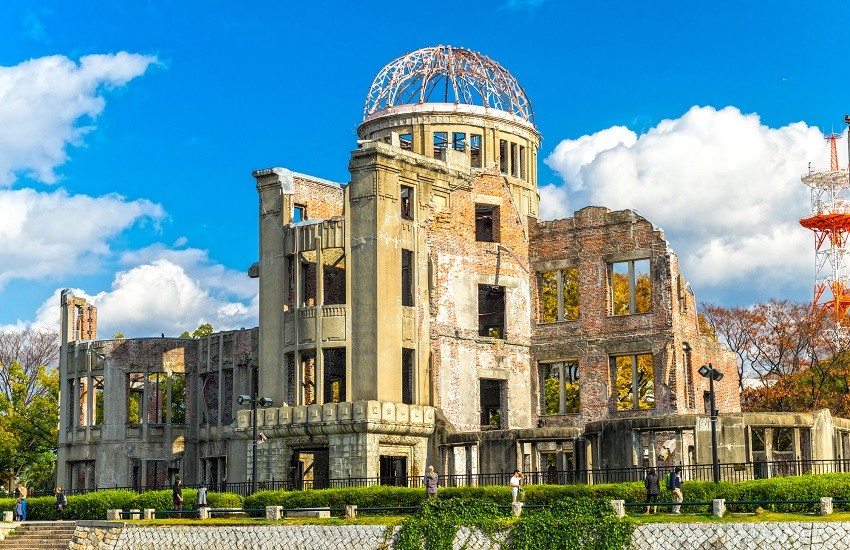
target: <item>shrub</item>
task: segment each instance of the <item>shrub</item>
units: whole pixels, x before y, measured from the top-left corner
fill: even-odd
[[[608,500],[580,498],[557,502],[547,509],[541,510],[523,515],[511,530],[511,547],[517,550],[571,549],[578,548],[596,550],[620,550],[629,546],[634,525],[628,518],[616,519]]]

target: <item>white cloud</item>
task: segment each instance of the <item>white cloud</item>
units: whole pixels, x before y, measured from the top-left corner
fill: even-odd
[[[51,277],[59,277],[74,273],[91,273],[98,269],[102,260],[111,254],[109,240],[117,234],[137,223],[152,220],[155,224],[164,218],[165,213],[161,206],[146,200],[128,201],[117,194],[95,197],[83,195],[70,195],[62,189],[47,193],[30,189],[12,190],[0,190],[0,289],[12,279],[36,280]]]
[[[161,333],[174,337],[185,331],[191,332],[201,324],[208,321],[217,331],[256,326],[258,322],[258,284],[244,273],[228,269],[211,261],[205,252],[195,249],[176,251],[157,245],[123,256],[122,261],[144,260],[116,274],[110,289],[93,294],[74,288],[74,295],[85,298],[98,308],[98,337],[110,337],[118,331],[129,337],[157,336]],[[43,303],[36,317],[36,324],[55,326],[58,321],[60,289],[57,289],[50,298]]]
[[[540,218],[546,220],[559,219],[568,217],[572,215],[569,198],[569,193],[565,187],[554,184],[539,185],[540,203]]]
[[[798,220],[809,210],[809,189],[799,181],[811,161],[816,168],[829,164],[829,153],[820,131],[801,122],[774,129],[763,125],[756,114],[745,115],[735,108],[694,107],[677,120],[665,120],[639,137],[619,126],[573,140],[563,140],[544,162],[559,173],[570,191],[570,204],[579,207],[589,204],[605,206],[613,210],[631,208],[662,228],[680,258],[684,273],[698,288],[713,287],[716,292],[737,283],[761,288],[771,296],[783,295],[787,289],[809,289],[813,280],[813,254],[811,233],[799,226]]]
[[[54,183],[57,178],[54,169],[68,159],[66,149],[68,145],[81,145],[83,136],[93,127],[77,125],[80,119],[94,120],[104,109],[105,101],[100,93],[100,89],[121,86],[145,72],[149,65],[156,62],[156,57],[120,52],[116,54],[83,56],[78,64],[64,56],[57,55],[29,60],[12,67],[0,67],[0,185],[9,185],[16,180],[15,172],[23,172],[42,182]]]

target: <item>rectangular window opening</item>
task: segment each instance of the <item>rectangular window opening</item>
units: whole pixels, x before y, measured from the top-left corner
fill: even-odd
[[[439,159],[445,160],[445,150],[448,146],[448,133],[444,131],[440,132],[434,132],[433,137],[433,148],[434,158]]]
[[[322,252],[323,276],[323,299],[324,305],[338,305],[346,303],[346,289],[345,274],[346,266],[344,248],[324,248]]]
[[[578,268],[573,267],[560,270],[543,272],[539,272],[540,300],[540,318],[542,323],[551,323],[565,321],[577,320],[579,316],[578,275]]]
[[[517,150],[518,145],[514,143],[510,143],[510,173],[513,177],[517,177],[519,173],[519,166]]]
[[[302,394],[302,405],[311,405],[316,403],[316,379],[315,364],[316,362],[315,351],[302,351],[300,355],[301,361],[302,380],[301,384]]]
[[[540,365],[540,370],[543,381],[543,415],[576,414],[580,412],[579,369],[577,362],[559,362],[557,363],[544,363]]]
[[[502,427],[502,409],[501,405],[502,381],[498,380],[480,379],[480,399],[481,425],[482,429],[497,429]]]
[[[413,187],[402,185],[400,189],[400,214],[402,219],[414,220],[413,209],[414,192]]]
[[[132,372],[127,374],[126,378],[127,396],[128,397],[126,422],[130,424],[137,424],[141,423],[142,415],[141,413],[143,400],[145,381],[143,372]]]
[[[500,237],[499,232],[499,207],[491,205],[475,204],[475,219],[476,241],[483,242],[499,242]]]
[[[466,134],[458,132],[453,132],[452,137],[452,149],[460,151],[466,151]]]
[[[413,262],[413,252],[402,248],[401,255],[402,264],[401,267],[401,281],[402,285],[401,294],[401,301],[403,306],[414,306],[414,285]]]
[[[653,358],[651,354],[632,355],[612,357],[612,362],[616,391],[616,410],[639,410],[655,408],[654,394],[654,375]]]
[[[499,160],[500,172],[503,174],[509,174],[508,142],[506,140],[499,140]]]
[[[402,402],[405,404],[414,404],[414,349],[402,348]]]
[[[338,403],[346,401],[346,352],[345,348],[327,348],[323,350],[324,390],[324,403]]]
[[[519,177],[524,180],[526,180],[526,148],[523,146],[519,146]]]
[[[203,424],[217,425],[219,418],[219,372],[212,372],[201,376],[201,381],[202,387],[201,389],[204,406],[204,411]]]
[[[173,373],[170,377],[171,388],[170,399],[170,423],[185,424],[186,422],[187,392],[186,377],[185,373]]]
[[[307,220],[307,215],[306,206],[302,204],[294,204],[293,210],[292,223],[296,223]]]
[[[470,147],[470,153],[471,167],[476,168],[482,167],[482,136],[477,134],[471,134],[469,143]]]
[[[379,461],[380,475],[380,484],[391,486],[407,486],[408,471],[407,468],[407,456],[398,456],[380,455]]]
[[[611,312],[612,316],[646,313],[650,311],[651,303],[651,288],[649,259],[618,262],[609,265],[609,285]]]
[[[487,285],[478,285],[478,305],[479,327],[479,335],[482,336],[503,339],[505,338],[505,287],[501,286]]]
[[[166,409],[167,403],[166,399],[167,395],[167,378],[165,373],[150,373],[148,377],[146,418],[149,424],[161,424],[165,422]]]
[[[316,255],[316,251],[307,251],[301,253],[301,273],[300,282],[301,298],[300,302],[302,307],[314,307],[316,304],[317,276]]]
[[[94,410],[93,412],[95,425],[102,425],[104,422],[104,378],[101,376],[95,376],[92,378],[94,393],[94,400],[93,404]]]
[[[399,144],[401,149],[409,151],[412,151],[413,147],[412,143],[413,139],[412,134],[408,133],[404,134],[399,134]]]
[[[226,426],[231,424],[233,420],[233,403],[234,385],[233,368],[228,369],[222,369],[221,374],[222,386],[221,390],[222,400],[222,409],[221,414],[222,420],[222,424]]]

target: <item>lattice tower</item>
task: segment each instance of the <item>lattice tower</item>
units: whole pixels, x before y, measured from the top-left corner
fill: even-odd
[[[850,308],[850,268],[848,264],[848,237],[850,237],[850,181],[847,170],[839,169],[837,160],[836,135],[832,134],[824,137],[831,142],[831,163],[830,170],[812,171],[802,177],[802,182],[811,188],[811,216],[799,220],[802,226],[813,231],[815,236],[815,258],[816,274],[813,307],[831,311],[834,317],[836,327],[842,327],[840,332],[846,332],[847,313]]]

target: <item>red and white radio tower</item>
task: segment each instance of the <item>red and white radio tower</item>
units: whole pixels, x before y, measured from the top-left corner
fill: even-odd
[[[802,226],[813,231],[815,236],[815,252],[816,274],[813,307],[831,311],[836,322],[836,327],[845,326],[844,320],[850,307],[850,270],[848,266],[848,238],[850,231],[850,171],[838,167],[836,140],[839,135],[832,133],[824,138],[830,141],[831,151],[830,170],[812,171],[802,177],[802,182],[811,188],[811,216],[799,220]],[[850,118],[845,116],[845,122],[850,123]]]

